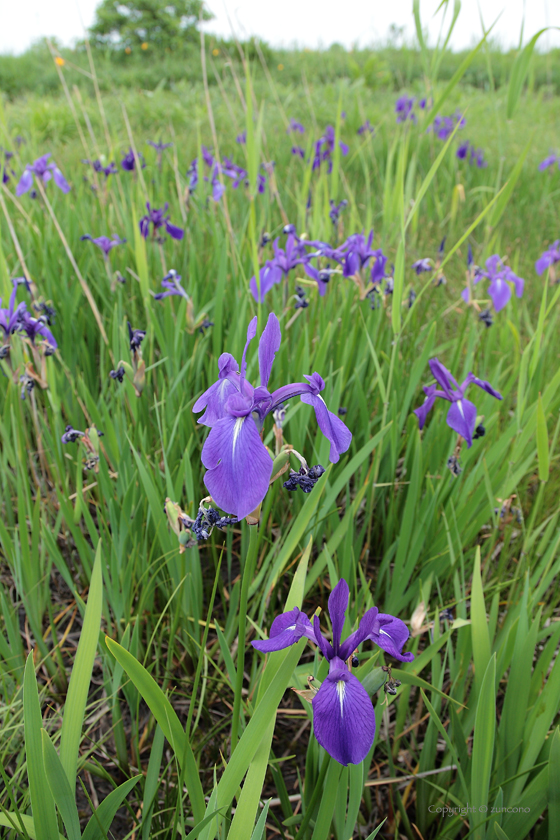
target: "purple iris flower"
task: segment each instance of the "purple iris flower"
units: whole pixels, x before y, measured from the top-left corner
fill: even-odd
[[[159,142],[159,143],[152,141],[147,141],[149,146],[151,146],[160,154],[166,149],[171,147],[174,145],[171,143],[163,143]]]
[[[280,283],[284,275],[281,268],[273,261],[268,260],[259,272],[259,284],[258,286],[254,275],[250,281],[250,290],[256,301],[262,303],[266,295],[274,285]]]
[[[121,162],[122,168],[127,171],[134,171],[136,167],[136,162],[134,152],[131,147],[125,155]],[[141,153],[137,153],[137,157],[141,164],[142,169],[146,167],[146,164],[143,156]]]
[[[153,227],[154,235],[160,228],[164,226],[168,234],[173,238],[180,241],[184,235],[184,230],[176,226],[172,225],[169,221],[169,215],[165,216],[169,205],[167,202],[161,209],[152,209],[149,202],[146,205],[148,212],[139,222],[140,234],[145,238],[149,237],[150,223]]]
[[[212,153],[206,146],[202,145],[201,148],[202,157],[206,165],[210,168],[214,165],[214,157]]]
[[[274,256],[272,260],[268,261],[259,273],[260,283],[260,298],[255,277],[253,276],[250,281],[250,290],[256,300],[262,302],[267,292],[294,268],[300,264],[305,264],[309,258],[303,244],[294,233],[290,232],[287,238],[285,249],[279,248],[279,237],[273,243]]]
[[[322,162],[328,161],[328,173],[332,171],[333,164],[332,159],[332,154],[335,148],[335,131],[334,126],[328,125],[323,136],[315,143],[315,154],[313,162],[313,168],[314,170],[320,167]],[[349,147],[341,141],[339,141],[339,146],[343,155],[348,155]]]
[[[297,156],[299,156],[303,159],[305,156],[305,151],[301,146],[295,145],[291,147],[291,154]]]
[[[101,160],[97,159],[93,161],[87,160],[89,159],[85,159],[81,162],[88,165],[91,165],[96,172],[104,174],[107,179],[109,175],[118,173],[118,169],[113,161],[108,166],[104,167]]]
[[[16,298],[18,285],[14,285],[10,298],[8,308],[0,308],[0,327],[3,331],[6,339],[19,329],[23,316],[26,310],[26,302],[21,302],[16,307]],[[0,299],[0,307],[1,305],[1,297]]]
[[[363,234],[352,234],[341,247],[344,253],[343,277],[352,277],[362,268],[367,264],[369,259],[376,254],[371,248],[373,237],[373,230],[371,230],[367,240]]]
[[[540,163],[538,167],[539,171],[543,171],[554,165],[557,161],[560,169],[560,157],[555,154],[550,154]]]
[[[161,284],[167,291],[157,293],[154,297],[155,300],[161,300],[170,296],[174,296],[175,295],[185,297],[188,301],[189,297],[181,284],[181,277],[175,270],[171,269],[162,280]]]
[[[542,275],[545,271],[548,268],[560,261],[560,240],[556,240],[548,250],[544,251],[540,258],[535,262],[535,269],[538,275]]]
[[[470,141],[467,140],[459,145],[456,152],[456,157],[460,159],[465,159],[469,152],[471,146]]]
[[[415,270],[417,275],[419,275],[424,272],[434,271],[433,270],[432,260],[429,258],[423,258],[413,263],[411,267]]]
[[[509,266],[504,265],[498,254],[494,254],[486,262],[487,271],[483,272],[479,272],[474,281],[476,283],[484,277],[491,281],[488,287],[488,292],[493,302],[494,307],[497,312],[504,308],[508,302],[511,296],[511,289],[510,282],[514,286],[517,297],[522,298],[524,287],[524,279],[516,276]]]
[[[371,272],[370,279],[372,283],[381,283],[383,279],[391,276],[391,273],[387,274],[385,270],[388,259],[388,257],[384,255],[382,249],[377,250],[372,252],[372,255],[375,259]]]
[[[351,671],[349,663],[360,644],[369,639],[400,661],[412,661],[414,657],[412,653],[402,654],[402,648],[410,634],[404,622],[393,616],[379,613],[377,607],[370,608],[364,615],[355,631],[342,642],[341,638],[349,602],[349,586],[342,578],[329,595],[328,607],[332,628],[332,643],[321,632],[319,617],[315,615],[312,622],[297,607],[276,617],[272,623],[268,640],[251,642],[255,648],[264,653],[282,650],[305,638],[317,645],[329,664],[329,673],[312,700],[314,734],[319,744],[337,761],[344,766],[361,763],[371,749],[375,734],[375,712],[370,697],[362,684]]]
[[[239,144],[246,144],[247,137],[247,133],[244,129],[236,138],[236,142]]]
[[[20,324],[20,329],[25,332],[34,345],[37,336],[41,336],[45,339],[52,349],[57,349],[58,345],[54,337],[49,329],[41,320],[33,318],[27,311],[23,311],[23,312]]]
[[[415,99],[414,97],[408,97],[405,94],[397,99],[395,106],[396,120],[398,124],[406,121],[406,119],[410,119],[414,122],[416,122],[417,118],[413,111]]]
[[[299,122],[292,118],[290,122],[289,128],[287,129],[286,133],[294,132],[298,132],[302,134],[305,132],[304,126]]]
[[[320,430],[330,442],[330,459],[334,464],[350,446],[352,435],[343,422],[328,410],[320,394],[326,385],[317,372],[304,377],[308,382],[286,385],[270,393],[268,384],[275,355],[280,346],[281,332],[277,317],[271,312],[260,339],[258,353],[261,385],[255,388],[246,380],[246,355],[250,342],[256,336],[257,316],[250,322],[240,368],[231,354],[223,353],[218,360],[220,378],[194,403],[193,412],[206,411],[199,422],[212,428],[202,449],[202,461],[207,470],[204,481],[214,501],[219,507],[242,520],[260,505],[268,490],[273,461],[261,438],[261,434],[265,418],[287,400],[300,396],[303,402],[313,406]]]
[[[337,204],[334,200],[330,199],[329,201],[330,205],[330,209],[329,216],[333,224],[336,225],[339,219],[341,212],[348,206],[348,202],[345,198]]]
[[[457,124],[460,129],[464,127],[466,123],[465,119],[458,110],[453,116],[443,116],[437,115],[432,125],[428,129],[428,131],[433,131],[440,140],[445,141],[451,134]]]
[[[188,187],[190,192],[193,192],[196,188],[198,184],[198,158],[195,158],[191,163],[187,172],[187,177],[189,181]]]
[[[473,373],[469,373],[464,381],[460,386],[450,372],[441,363],[435,358],[429,361],[431,372],[442,390],[438,390],[435,385],[423,386],[426,397],[424,403],[414,411],[419,421],[419,428],[423,429],[428,413],[434,405],[436,397],[442,398],[451,403],[447,416],[447,425],[464,438],[469,448],[471,447],[475,430],[477,411],[476,406],[464,396],[467,387],[473,383],[497,399],[501,400],[503,396],[487,382],[476,377]]]
[[[211,181],[212,187],[212,197],[214,201],[218,202],[225,191],[225,186],[221,183],[219,178],[220,168],[217,162],[212,164],[212,177]],[[203,180],[208,181],[209,179],[206,175]],[[202,147],[203,151],[206,147]],[[204,156],[204,150],[203,152],[203,158]],[[207,164],[206,158],[205,161]]]
[[[237,189],[248,177],[248,171],[234,163],[230,158],[224,157],[221,170],[225,175],[233,180],[232,188]]]
[[[104,257],[107,257],[112,249],[118,245],[126,243],[126,239],[122,239],[114,233],[112,239],[106,236],[94,238],[91,235],[87,234],[80,237],[81,241],[90,240],[99,248],[103,251]]]
[[[374,134],[375,130],[374,126],[370,122],[368,118],[357,130],[358,135],[362,135],[367,132],[367,133]]]
[[[46,184],[52,177],[56,185],[62,192],[67,193],[70,191],[70,187],[59,168],[53,163],[47,163],[52,154],[48,153],[32,162],[34,164],[28,164],[25,169],[16,188],[16,196],[20,196],[29,191],[33,185],[33,174],[37,178],[42,180]]]

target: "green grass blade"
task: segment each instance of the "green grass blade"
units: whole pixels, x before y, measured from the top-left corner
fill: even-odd
[[[550,466],[550,457],[549,450],[548,433],[545,415],[541,395],[539,394],[537,406],[537,448],[539,476],[540,481],[544,482],[548,481]]]
[[[549,840],[556,840],[560,835],[560,727],[557,727],[552,738],[549,760],[549,793],[548,810],[549,832]]]
[[[37,840],[52,840],[58,836],[58,829],[55,808],[55,802],[46,777],[43,756],[41,731],[42,727],[42,719],[32,651],[28,656],[26,663],[24,677],[23,709],[24,723],[25,746],[27,763],[27,775],[36,836]]]
[[[203,791],[198,771],[190,743],[186,739],[184,730],[170,702],[164,693],[141,663],[115,641],[106,636],[106,643],[109,650],[130,678],[150,709],[170,744],[180,765],[185,764],[184,771],[185,779],[191,800],[195,822],[200,822],[204,815],[205,808]]]
[[[93,667],[99,636],[102,610],[103,592],[101,540],[99,541],[92,573],[89,594],[80,638],[70,680],[64,711],[60,742],[60,760],[68,778],[70,789],[74,790],[76,783],[78,755],[83,723]]]
[[[126,781],[110,793],[100,804],[88,822],[83,834],[82,840],[105,840],[117,811],[128,794],[143,776],[140,774]]]
[[[79,817],[75,799],[75,793],[71,789],[65,772],[57,752],[46,730],[41,729],[43,758],[46,775],[51,792],[64,824],[66,831],[69,840],[80,840],[81,834]]]
[[[488,806],[490,780],[492,771],[495,733],[496,727],[496,697],[495,690],[496,668],[496,656],[494,653],[486,669],[479,694],[475,722],[472,759],[472,769],[471,794],[474,811],[472,816],[473,840],[484,840],[485,832],[483,824],[485,819],[484,812],[480,810]]]

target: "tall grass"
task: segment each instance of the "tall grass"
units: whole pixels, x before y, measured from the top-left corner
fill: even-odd
[[[13,152],[11,181],[1,189],[0,287],[6,304],[14,277],[24,274],[35,284],[35,300],[54,306],[58,352],[45,360],[45,382],[22,400],[19,378],[31,350],[15,335],[0,387],[1,611],[0,635],[1,755],[0,821],[7,837],[103,837],[297,838],[412,837],[541,838],[558,836],[559,712],[558,620],[559,526],[557,455],[560,402],[557,287],[535,274],[534,261],[557,236],[558,171],[536,169],[559,134],[558,100],[511,90],[467,91],[458,74],[446,76],[444,52],[423,80],[436,107],[416,123],[395,123],[393,93],[374,93],[358,79],[287,85],[248,66],[216,62],[216,84],[144,92],[74,88],[75,70],[62,67],[68,96],[13,101],[0,114],[0,144]],[[215,380],[222,352],[241,358],[249,319],[257,313],[260,330],[275,311],[283,332],[272,388],[317,370],[326,381],[325,400],[333,412],[343,407],[353,444],[307,497],[274,483],[263,503],[259,528],[241,522],[182,552],[163,508],[167,497],[193,517],[205,492],[200,454],[206,434],[191,411],[195,400]],[[297,605],[310,616],[342,577],[351,588],[348,630],[372,604],[409,622],[414,660],[391,670],[401,686],[396,697],[383,693],[385,656],[364,649],[356,673],[371,694],[377,720],[375,743],[363,764],[341,767],[314,740],[311,706],[288,689],[326,678],[327,664],[302,643],[264,659],[248,643],[268,635],[274,616]],[[279,235],[288,220],[313,239],[336,242],[371,226],[394,268],[394,290],[374,310],[353,281],[334,274],[325,297],[299,268],[257,307],[248,290],[249,278],[272,255],[261,234]],[[457,442],[437,404],[422,434],[412,410],[420,404],[435,355],[460,379],[472,370],[502,392],[502,402],[481,391],[475,402],[487,434],[460,454],[462,473],[455,478],[446,466]],[[499,252],[527,283],[523,299],[513,298],[488,329],[462,300],[468,243],[478,263]],[[312,463],[327,464],[329,448],[307,406],[291,400],[285,420],[285,438]],[[218,140],[219,150],[248,168],[250,183],[213,201],[200,150]],[[49,150],[73,187],[66,197],[50,183],[35,198],[14,196],[14,186],[26,163]],[[147,199],[157,208],[170,201],[171,219],[187,231],[182,241],[144,242],[137,229]],[[127,322],[144,331],[145,384],[109,379],[109,371],[130,358]],[[316,172],[306,159],[328,123],[350,149]],[[80,160],[119,160],[130,146],[146,157],[146,168],[105,179]],[[435,253],[446,235],[445,286],[412,272],[411,262]],[[459,108],[468,124],[445,143],[426,130],[433,117]],[[89,430],[100,459],[85,471],[85,445],[60,442],[67,425]],[[191,299],[153,300],[168,269],[177,270]],[[455,157],[458,141],[467,137],[484,150],[488,167],[481,170]],[[306,160],[291,155],[287,119],[305,122]],[[84,234],[126,237],[106,264]],[[261,195],[254,189],[261,164],[275,160],[274,177]],[[329,199],[349,201],[337,230],[329,218]],[[189,195],[187,169],[194,157],[199,161],[199,186]],[[294,280],[306,290],[310,306],[294,310]],[[146,140],[172,140],[161,164]],[[257,381],[256,353],[248,356],[248,380]],[[376,133],[356,134],[367,117]],[[518,109],[510,122],[505,115],[513,96]],[[203,314],[214,324],[199,331]],[[234,141],[246,129],[246,146]]]

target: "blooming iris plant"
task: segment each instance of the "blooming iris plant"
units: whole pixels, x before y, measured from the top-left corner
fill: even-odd
[[[539,171],[543,171],[554,165],[556,163],[558,163],[560,169],[560,156],[554,154],[550,154],[540,163],[538,167]]]
[[[117,246],[126,243],[126,240],[121,238],[114,233],[112,238],[105,236],[94,238],[90,234],[86,234],[79,238],[83,241],[88,240],[93,242],[102,251],[105,258],[107,258],[111,250]]]
[[[151,208],[150,203],[146,202],[146,207],[149,213],[140,219],[139,226],[141,234],[145,239],[149,236],[150,225],[152,225],[154,236],[160,228],[164,227],[168,234],[173,238],[180,241],[184,235],[184,230],[176,226],[172,225],[169,221],[169,215],[164,216],[170,204],[167,203],[160,209]]]
[[[486,261],[486,271],[476,270],[473,282],[476,284],[484,278],[489,279],[488,293],[492,300],[494,307],[497,313],[504,308],[510,299],[512,290],[510,284],[515,288],[516,296],[521,299],[524,289],[524,279],[517,276],[509,266],[504,265],[499,255],[495,254]],[[470,301],[470,288],[467,286],[462,293],[462,297],[468,304]]]
[[[132,148],[131,147],[127,153],[124,156],[121,162],[122,168],[127,171],[134,171],[136,167],[136,157],[141,165],[142,170],[146,165],[142,154],[138,153],[135,154]]]
[[[447,416],[447,425],[464,438],[469,448],[472,444],[476,423],[477,410],[475,405],[464,397],[467,386],[474,384],[501,401],[502,396],[486,381],[480,379],[470,372],[460,386],[452,375],[437,358],[429,360],[429,366],[434,377],[442,390],[437,389],[436,385],[423,386],[426,397],[424,403],[414,411],[419,421],[419,429],[423,428],[429,412],[432,408],[437,397],[444,399],[451,403]]]
[[[556,240],[549,249],[544,251],[540,258],[535,263],[535,269],[537,274],[541,275],[548,269],[553,267],[556,263],[560,262],[560,240]]]
[[[45,184],[52,178],[57,186],[62,192],[67,193],[70,191],[70,187],[59,168],[53,163],[47,163],[52,154],[48,153],[32,162],[34,164],[28,164],[25,169],[16,188],[16,196],[20,196],[28,192],[33,187],[33,175]]]
[[[240,367],[231,354],[223,353],[218,360],[219,378],[193,405],[193,412],[205,411],[199,422],[211,429],[202,450],[202,461],[207,470],[204,481],[214,501],[219,507],[241,519],[256,510],[267,493],[273,469],[273,461],[261,438],[265,418],[287,400],[300,396],[303,402],[313,406],[320,430],[330,442],[330,460],[334,463],[350,446],[352,435],[343,422],[328,410],[320,393],[326,385],[318,373],[304,377],[308,382],[284,385],[270,394],[268,384],[275,355],[280,346],[281,335],[279,322],[275,314],[271,313],[261,336],[258,349],[260,385],[254,388],[246,379],[246,356],[249,345],[257,331],[257,317],[252,318],[247,331],[247,338]]]
[[[400,661],[409,662],[415,658],[412,653],[403,654],[402,649],[410,634],[404,622],[393,616],[379,613],[376,607],[370,608],[359,623],[358,629],[342,642],[341,638],[349,602],[349,586],[342,578],[330,593],[328,605],[332,628],[332,642],[321,631],[319,617],[315,614],[312,621],[296,607],[274,619],[268,640],[251,642],[255,648],[264,653],[282,650],[305,638],[317,645],[329,664],[329,673],[312,699],[314,733],[318,742],[336,761],[345,766],[362,762],[372,747],[375,734],[375,711],[367,691],[351,670],[351,662],[360,644],[369,640]]]

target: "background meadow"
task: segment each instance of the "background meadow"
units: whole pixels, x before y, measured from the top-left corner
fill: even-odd
[[[174,77],[148,54],[129,66],[93,51],[40,53],[41,78],[57,81],[29,92],[23,71],[38,55],[0,64],[0,79],[16,78],[1,100],[0,136],[6,180],[0,191],[0,290],[6,307],[16,276],[33,281],[32,296],[21,283],[16,300],[50,307],[57,352],[40,360],[17,334],[0,365],[0,716],[0,830],[6,838],[199,838],[314,840],[365,838],[557,838],[560,834],[560,681],[558,449],[560,390],[558,337],[559,286],[535,272],[535,262],[559,235],[560,170],[538,165],[558,144],[560,129],[555,55],[501,55],[483,43],[460,59],[424,45],[378,56],[367,71],[367,56],[330,55],[299,55],[213,41],[191,56],[192,74]],[[200,454],[206,435],[191,408],[217,377],[219,356],[226,351],[241,359],[249,320],[257,314],[260,334],[271,311],[279,317],[283,340],[274,365],[272,388],[318,370],[326,381],[325,401],[353,433],[351,448],[333,465],[310,407],[292,399],[285,416],[284,437],[312,463],[328,469],[309,495],[287,492],[277,480],[264,499],[259,527],[238,523],[183,551],[163,509],[167,497],[194,518],[205,491]],[[311,706],[287,688],[305,689],[309,674],[323,681],[327,669],[317,654],[301,645],[264,658],[249,643],[267,636],[274,617],[295,605],[311,616],[343,577],[351,587],[346,632],[372,604],[407,621],[414,661],[392,668],[398,694],[383,692],[391,658],[365,644],[356,673],[371,695],[377,722],[374,745],[363,764],[341,767],[313,738]],[[299,266],[256,305],[248,281],[273,253],[265,232],[285,246],[287,223],[309,238],[339,244],[350,234],[371,231],[393,267],[393,292],[364,297],[371,285],[333,274],[324,297]],[[460,476],[446,468],[458,439],[445,422],[446,406],[436,404],[422,433],[413,414],[432,378],[427,361],[437,356],[461,382],[470,370],[502,392],[503,401],[470,389],[486,434],[460,453]],[[523,298],[513,296],[488,327],[462,298],[469,244],[477,264],[498,253],[526,283]],[[14,191],[25,166],[48,151],[72,188],[66,195],[51,182],[17,198]],[[186,231],[182,241],[142,239],[137,225],[149,200]],[[121,384],[108,375],[130,357],[128,325],[147,332],[142,347],[146,370],[140,398],[128,373]],[[221,176],[226,190],[217,202],[202,145],[247,169],[248,185]],[[100,430],[97,466],[85,470],[85,445],[60,441],[66,426]],[[312,168],[314,146],[330,124],[336,133],[331,167]],[[434,259],[445,236],[444,285],[410,267],[421,257]],[[437,116],[460,112],[466,123],[443,141],[427,130]],[[169,269],[178,271],[189,298],[153,299]],[[126,238],[105,259],[84,234]],[[414,95],[417,120],[396,121],[395,99]],[[485,168],[455,155],[466,139],[484,152]],[[29,361],[44,381],[20,398]],[[125,171],[120,163],[131,147],[146,166]],[[119,169],[107,178],[84,161],[100,160]],[[258,381],[256,348],[248,353],[248,380]],[[330,200],[349,202],[334,225],[330,217]],[[296,308],[296,286],[303,288],[309,306]],[[306,133],[287,133],[291,119],[302,123]],[[147,141],[173,143],[160,155]],[[476,293],[491,310],[486,283]],[[263,440],[275,445],[270,423]]]

